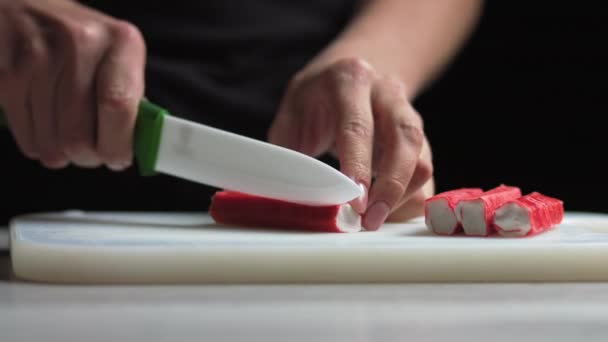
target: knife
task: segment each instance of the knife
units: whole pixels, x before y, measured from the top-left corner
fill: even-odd
[[[346,203],[362,195],[364,190],[352,180],[334,168],[314,158],[298,152],[268,143],[186,120],[170,115],[167,110],[146,100],[142,100],[139,105],[134,134],[134,153],[140,175],[147,176],[162,173],[219,188],[292,202],[314,205],[330,205]],[[6,125],[6,119],[0,107],[0,125]]]

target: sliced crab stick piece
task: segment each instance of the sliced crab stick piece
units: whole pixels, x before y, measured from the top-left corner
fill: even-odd
[[[487,236],[493,233],[492,219],[496,209],[507,202],[518,198],[522,196],[521,192],[519,188],[502,184],[495,188],[485,192],[476,197],[462,200],[456,205],[455,210],[456,217],[461,223],[464,231],[466,235],[477,236]]]
[[[427,228],[437,234],[444,235],[452,235],[456,233],[460,227],[460,223],[455,214],[454,209],[458,203],[462,200],[476,197],[482,194],[484,190],[477,188],[462,188],[460,189],[448,191],[438,194],[429,198],[425,201],[425,221]]]
[[[535,235],[546,231],[561,223],[564,213],[563,203],[561,200],[543,195],[537,192],[533,192],[518,199],[507,202],[497,209],[493,218],[493,224],[498,233],[503,236],[514,237],[518,237]]]
[[[361,217],[349,204],[322,206],[316,206],[306,205],[250,195],[231,191],[221,191],[214,194],[209,212],[216,223],[266,228],[274,228],[294,230],[307,230],[323,232],[334,232],[338,233],[357,232],[362,230]]]

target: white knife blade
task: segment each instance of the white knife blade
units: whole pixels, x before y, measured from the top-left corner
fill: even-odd
[[[316,159],[301,153],[265,142],[189,121],[170,115],[165,111],[161,118],[154,169],[155,171],[223,189],[292,202],[315,205],[330,205],[346,203],[362,195],[364,190],[352,180],[334,168]],[[143,143],[137,135],[149,125],[140,124],[143,115],[141,104],[136,131],[136,142]],[[149,104],[157,114],[162,108]]]

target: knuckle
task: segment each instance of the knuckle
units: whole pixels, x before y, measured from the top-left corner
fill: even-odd
[[[64,23],[69,39],[73,46],[80,50],[90,51],[99,47],[105,41],[106,37],[105,29],[103,25],[95,21],[90,21],[68,22]]]
[[[368,140],[373,138],[373,129],[371,124],[358,115],[350,119],[345,120],[341,128],[343,133],[348,136],[352,137],[356,139],[361,139]]]
[[[100,115],[113,115],[112,119],[115,120],[127,119],[129,114],[136,112],[136,105],[137,99],[134,93],[119,84],[112,84],[105,89],[101,89],[98,95],[98,103],[100,110]]]
[[[113,24],[112,30],[113,36],[117,39],[121,39],[129,42],[134,44],[138,44],[143,43],[143,36],[140,30],[136,26],[129,22],[120,20]]]
[[[396,125],[397,129],[400,131],[405,139],[417,147],[422,147],[425,137],[425,135],[417,119],[406,118],[402,116],[397,120]]]
[[[407,190],[407,184],[404,178],[397,175],[391,175],[384,178],[383,182],[385,183],[385,187],[395,194],[395,201],[399,200]]]
[[[104,34],[102,26],[96,22],[92,21],[87,21],[89,22],[84,22],[77,26],[75,26],[74,37],[79,41],[84,42],[88,42],[97,43],[104,38]]]
[[[331,70],[331,78],[335,83],[352,82],[356,82],[367,83],[371,81],[375,73],[373,67],[368,62],[361,58],[346,58],[335,62],[329,70]]]

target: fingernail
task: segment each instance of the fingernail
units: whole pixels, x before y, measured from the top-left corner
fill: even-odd
[[[59,159],[61,160],[57,160],[45,161],[46,160],[41,161],[41,164],[45,167],[54,170],[58,170],[66,168],[69,164],[69,161],[64,159]]]
[[[34,160],[38,160],[40,156],[38,152],[34,151],[24,151],[24,155],[28,158]]]
[[[131,162],[129,161],[127,162],[111,163],[107,164],[107,166],[110,170],[115,171],[123,171],[130,167],[131,166]]]
[[[351,202],[351,205],[356,212],[361,215],[363,215],[367,206],[368,197],[367,190],[364,184],[360,183],[357,183],[362,190],[362,195],[357,198]]]
[[[75,153],[70,154],[69,157],[74,164],[81,167],[96,167],[100,165],[100,161],[98,157],[94,153],[86,151],[80,151]]]
[[[367,211],[363,219],[363,226],[368,230],[374,231],[379,229],[382,224],[386,219],[389,215],[390,209],[386,202],[382,201],[378,201],[371,205]]]

